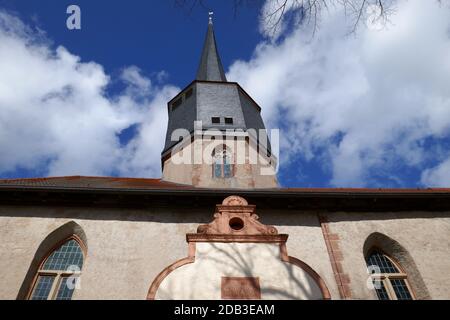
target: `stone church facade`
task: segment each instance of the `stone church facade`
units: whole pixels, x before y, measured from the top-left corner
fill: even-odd
[[[84,299],[352,299],[450,299],[450,189],[332,189],[280,188],[276,178],[277,157],[269,142],[258,104],[236,83],[227,81],[218,52],[212,22],[210,21],[196,79],[168,103],[169,121],[165,146],[161,156],[162,179],[150,179],[76,176],[34,179],[0,179],[0,299]]]

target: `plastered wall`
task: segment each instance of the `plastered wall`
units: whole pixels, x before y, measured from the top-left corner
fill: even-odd
[[[81,289],[75,293],[74,299],[145,299],[152,282],[161,271],[174,262],[187,256],[188,248],[185,237],[187,233],[195,233],[198,225],[211,222],[214,208],[155,208],[136,210],[98,208],[0,207],[0,299],[16,299],[37,249],[48,235],[66,223],[74,221],[83,229],[87,240],[87,255],[81,276]],[[342,266],[350,278],[352,299],[372,299],[376,297],[366,287],[367,278],[363,250],[365,240],[372,232],[381,232],[397,241],[408,250],[414,260],[432,299],[450,299],[450,213],[329,213],[261,209],[257,212],[263,224],[274,225],[280,233],[289,234],[287,244],[288,254],[303,261],[318,273],[328,287],[332,299],[339,299],[340,296],[319,221],[317,216],[326,214],[330,220],[329,227],[332,232],[339,234],[339,244],[343,257]]]
[[[157,292],[156,299],[173,299],[184,300],[196,299],[205,300],[212,299],[221,300],[221,277],[253,277],[259,279],[262,299],[280,300],[285,299],[322,299],[322,292],[313,278],[300,268],[294,265],[281,261],[280,256],[280,248],[278,244],[256,243],[196,243],[196,259],[194,263],[183,266],[175,270],[164,279]]]

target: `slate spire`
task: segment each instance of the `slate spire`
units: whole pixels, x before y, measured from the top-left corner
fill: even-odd
[[[205,81],[216,81],[227,82],[224,71],[217,48],[214,31],[212,19],[212,11],[209,14],[209,19],[208,28],[203,49],[201,59],[196,78],[196,80]]]

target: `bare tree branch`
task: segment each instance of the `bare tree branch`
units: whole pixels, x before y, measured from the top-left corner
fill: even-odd
[[[391,15],[395,13],[395,7],[397,0],[266,0],[233,0],[232,3],[235,17],[240,9],[244,5],[253,5],[257,4],[259,9],[263,6],[261,19],[264,26],[266,35],[274,37],[281,32],[287,23],[292,23],[311,27],[312,38],[319,27],[323,12],[328,10],[332,6],[334,7],[339,6],[343,7],[345,15],[349,18],[352,27],[349,33],[354,33],[362,23],[376,24],[381,26],[386,25]],[[182,7],[187,7],[191,10],[198,5],[209,10],[206,4],[207,0],[175,0],[176,4]],[[450,2],[450,0],[434,0],[440,3],[445,2]]]

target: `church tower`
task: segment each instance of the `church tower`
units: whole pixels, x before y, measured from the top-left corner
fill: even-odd
[[[210,16],[204,45],[196,77],[191,83],[168,103],[168,111],[169,119],[164,149],[162,155],[163,180],[171,182],[207,188],[237,188],[241,189],[262,188],[278,188],[276,175],[277,159],[272,152],[266,129],[260,114],[262,108],[235,82],[228,82],[218,51],[212,19]]]

